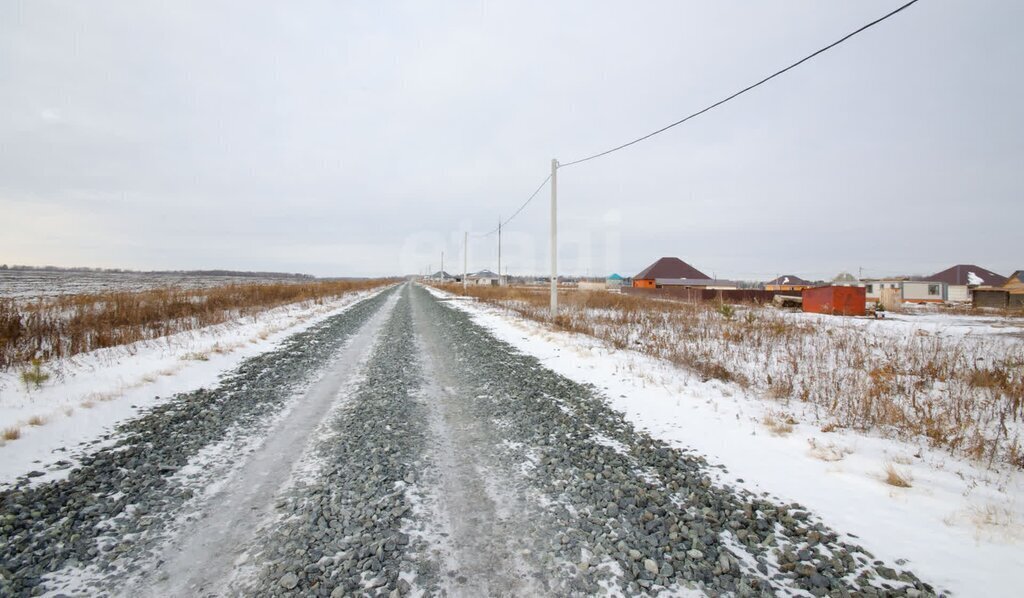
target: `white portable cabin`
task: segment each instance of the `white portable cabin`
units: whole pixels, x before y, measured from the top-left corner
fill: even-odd
[[[895,291],[901,302],[916,303],[922,303],[943,302],[947,300],[947,285],[941,282],[894,279],[875,279],[862,281],[865,287],[866,299],[869,303],[883,303],[883,297]]]

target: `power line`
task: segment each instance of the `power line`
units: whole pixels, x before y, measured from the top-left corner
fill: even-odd
[[[478,235],[481,237],[488,237],[498,232],[499,228],[504,227],[522,211],[538,194],[547,184],[551,178],[550,173],[541,183],[537,188],[528,198],[509,218],[504,221],[496,228],[486,234]]]
[[[792,64],[729,96],[686,117],[636,139],[604,151],[583,158],[568,162],[559,165],[560,169],[592,160],[626,148],[657,135],[686,122],[723,104],[769,81],[837,46],[851,38],[906,9],[919,0],[912,0],[883,16],[867,24],[826,46]]]

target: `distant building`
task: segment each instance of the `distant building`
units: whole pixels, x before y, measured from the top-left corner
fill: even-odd
[[[1011,274],[1007,280],[1001,287],[1012,294],[1020,294],[1024,293],[1024,270],[1017,270]]]
[[[883,279],[865,279],[861,281],[865,288],[867,301],[873,303],[879,303],[887,308],[894,308],[903,303],[939,303],[947,301],[947,295],[948,289],[945,283],[923,280],[912,280],[908,278],[887,278]]]
[[[625,283],[625,279],[617,273],[614,273],[608,277],[605,282],[606,288],[611,289],[616,289],[621,287]]]
[[[429,279],[437,281],[448,281],[450,282],[458,279],[445,271],[439,271],[430,275]]]
[[[959,264],[930,276],[926,280],[947,285],[947,300],[953,302],[969,302],[974,288],[1000,288],[1007,282],[1007,278],[979,266],[967,264]]]
[[[469,274],[467,277],[467,281],[472,284],[487,286],[498,286],[500,282],[500,278],[499,275],[491,271],[485,269],[475,273]]]
[[[673,287],[698,288],[713,290],[735,290],[740,287],[736,281],[709,279],[667,278],[655,278],[655,288]]]
[[[812,283],[794,275],[783,275],[765,284],[764,290],[769,291],[781,292],[788,291],[801,291],[806,288],[814,286]]]
[[[1004,289],[987,289],[977,288],[972,293],[972,303],[974,307],[1005,309],[1020,310],[1024,310],[1024,293],[1013,293]]]
[[[633,287],[642,288],[657,288],[657,279],[670,280],[712,280],[708,276],[676,257],[662,257],[633,277]]]
[[[860,281],[850,273],[844,271],[839,273],[836,277],[832,279],[831,284],[833,286],[860,286]]]

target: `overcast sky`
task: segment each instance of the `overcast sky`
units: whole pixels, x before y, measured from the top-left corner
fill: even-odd
[[[485,234],[516,209],[548,174],[552,157],[567,162],[639,136],[712,103],[902,4],[894,1],[438,2],[96,2],[0,1],[0,263],[169,269],[216,268],[297,271],[321,275],[381,275],[437,270],[443,250],[448,271],[461,271],[462,230]],[[660,256],[674,255],[719,278],[767,279],[782,273],[822,279],[843,270],[870,275],[932,273],[957,263],[975,263],[1004,274],[1024,266],[1020,243],[1024,218],[1024,42],[1024,3],[926,0],[745,96],[640,145],[558,173],[562,274],[633,274]],[[503,263],[512,274],[547,270],[549,193],[546,189],[506,228]],[[470,240],[469,269],[497,268],[494,236]]]

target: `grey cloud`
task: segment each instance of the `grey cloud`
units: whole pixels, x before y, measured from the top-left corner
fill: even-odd
[[[516,3],[157,2],[8,3],[0,7],[0,211],[20,221],[19,230],[0,236],[0,261],[161,268],[217,267],[303,271],[324,275],[392,274],[438,266],[441,251],[458,260],[462,228],[484,233],[518,207],[546,174],[552,156],[567,161],[632,138],[695,110],[883,13],[896,3],[582,2]],[[1022,267],[1009,240],[1019,236],[1024,85],[1012,74],[1024,50],[1017,28],[1024,9],[1012,1],[973,6],[939,0],[920,4],[836,50],[726,106],[629,150],[560,173],[564,273],[635,272],[660,255],[675,255],[725,277],[768,278],[781,271],[815,277],[862,266],[872,273],[928,273],[958,262],[978,263],[1002,272]],[[547,191],[508,227],[506,263],[514,272],[540,271],[547,266]],[[473,238],[470,268],[497,267],[493,240]]]

